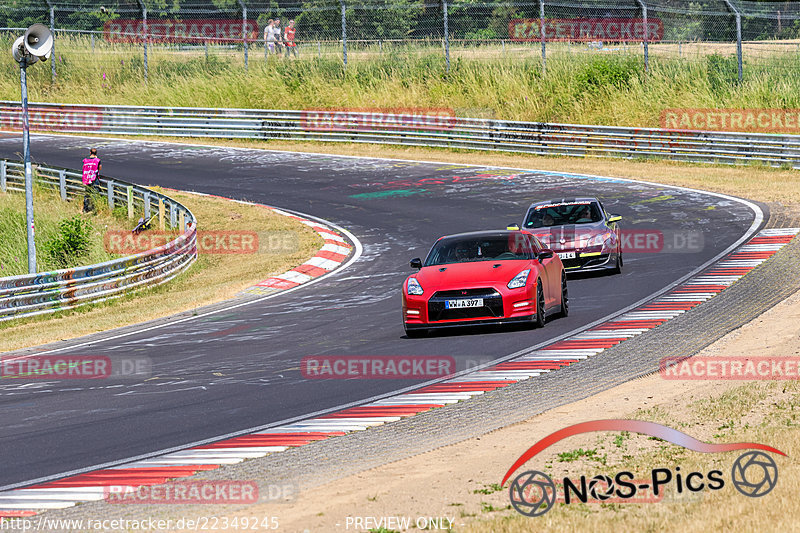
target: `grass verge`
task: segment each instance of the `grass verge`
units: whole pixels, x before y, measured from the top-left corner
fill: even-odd
[[[690,54],[680,59],[653,52],[647,74],[638,48],[613,54],[574,50],[553,44],[547,58],[547,72],[544,76],[536,42],[488,59],[479,48],[474,56],[454,54],[449,74],[445,72],[441,50],[391,49],[382,54],[361,56],[354,52],[346,69],[338,56],[320,57],[303,51],[298,62],[251,54],[248,72],[244,70],[239,53],[212,53],[206,58],[202,51],[170,51],[150,49],[148,84],[144,80],[142,48],[111,44],[93,51],[88,39],[60,36],[57,51],[58,78],[52,83],[49,68],[34,68],[29,72],[31,101],[105,104],[300,109],[311,107],[417,107],[452,108],[465,116],[489,116],[518,120],[658,127],[663,108],[800,108],[800,71],[792,54],[751,55],[745,64],[745,79],[739,83],[735,54],[728,47],[723,54]],[[19,94],[19,80],[15,69],[0,71],[0,93],[14,100]]]
[[[104,235],[109,231],[125,231],[129,223],[122,217],[117,216],[101,203],[94,202],[99,208],[90,215],[82,214],[82,197],[63,202],[57,192],[37,184],[34,188],[34,212],[36,227],[37,270],[41,272],[99,263],[118,257],[104,248]],[[27,236],[25,220],[25,196],[21,192],[0,193],[0,272],[0,277],[4,277],[27,274]]]
[[[272,253],[268,247],[260,246],[256,254],[200,254],[195,265],[166,284],[127,294],[118,299],[40,317],[0,323],[0,351],[7,351],[54,341],[68,339],[137,323],[189,310],[232,297],[245,288],[272,275],[286,271],[313,256],[322,245],[322,239],[311,229],[288,217],[278,215],[265,208],[241,204],[219,198],[199,196],[188,193],[169,191],[169,195],[188,207],[199,220],[198,231],[240,231],[259,233],[259,243],[265,243],[270,235],[279,235],[285,244],[289,235],[292,247],[282,247],[278,253]]]

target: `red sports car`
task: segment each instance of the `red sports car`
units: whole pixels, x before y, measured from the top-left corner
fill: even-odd
[[[403,286],[402,307],[404,327],[408,336],[414,336],[430,329],[456,326],[522,322],[542,327],[548,314],[568,315],[568,295],[566,278],[561,260],[531,233],[523,230],[511,231],[504,230],[466,233],[442,237],[433,246],[424,263],[418,257],[409,263],[420,272],[408,277]]]

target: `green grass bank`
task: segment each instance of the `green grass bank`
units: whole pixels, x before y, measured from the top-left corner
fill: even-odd
[[[192,50],[151,49],[149,56],[149,83],[145,84],[141,46],[97,44],[93,53],[87,39],[65,38],[56,43],[57,79],[52,84],[49,64],[38,64],[29,69],[30,100],[69,103],[300,109],[311,107],[446,107],[456,109],[460,114],[521,120],[657,127],[664,108],[800,108],[800,57],[793,54],[766,54],[745,58],[745,80],[738,82],[735,56],[714,52],[674,54],[660,52],[656,44],[651,49],[650,71],[645,74],[640,50],[609,52],[551,46],[545,75],[535,46],[502,52],[489,46],[463,53],[454,50],[450,73],[445,73],[442,52],[434,47],[383,48],[380,53],[367,48],[352,51],[347,68],[336,53],[319,56],[310,49],[296,61],[274,56],[266,60],[258,48],[251,50],[248,73],[243,68],[241,50],[211,50],[207,58],[202,47]],[[5,99],[19,99],[19,70],[10,62],[0,72],[0,94]]]
[[[82,198],[74,198],[67,202],[61,201],[59,194],[37,184],[34,188],[35,237],[37,256],[37,271],[43,272],[104,262],[120,256],[109,253],[104,247],[104,237],[108,231],[130,231],[133,224],[119,213],[113,213],[98,199],[95,203],[98,210],[90,214],[82,214]],[[25,196],[20,192],[0,193],[0,277],[27,274],[27,236],[25,220]]]

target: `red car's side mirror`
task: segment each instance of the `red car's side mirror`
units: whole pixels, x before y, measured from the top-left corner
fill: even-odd
[[[549,249],[544,249],[539,253],[537,257],[540,262],[545,261],[543,260],[551,258],[555,255],[554,254],[553,250]]]

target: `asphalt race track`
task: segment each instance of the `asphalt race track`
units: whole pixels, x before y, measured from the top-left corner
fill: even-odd
[[[0,413],[4,422],[0,445],[0,487],[161,450],[358,401],[414,384],[405,380],[303,380],[298,363],[307,355],[448,355],[456,358],[459,367],[508,355],[604,317],[670,284],[724,250],[746,232],[756,215],[743,203],[697,192],[603,178],[580,178],[552,173],[314,155],[106,140],[34,136],[32,142],[33,161],[78,169],[90,145],[98,147],[104,174],[146,185],[160,185],[258,202],[318,216],[350,230],[361,242],[365,251],[360,259],[344,271],[311,286],[230,311],[79,348],[64,353],[148,357],[154,362],[154,379],[134,381],[38,381],[32,384],[0,383]],[[702,229],[704,242],[698,251],[665,253],[627,253],[623,275],[587,277],[570,281],[570,317],[551,321],[541,330],[495,328],[443,334],[413,341],[404,337],[400,313],[400,287],[412,257],[424,257],[434,240],[443,234],[505,227],[510,221],[520,222],[529,203],[541,199],[595,195],[601,198],[609,212],[623,214],[623,229],[681,231]],[[21,143],[18,135],[0,138],[1,157],[19,158]]]

